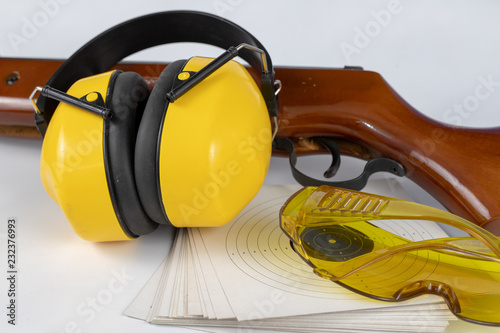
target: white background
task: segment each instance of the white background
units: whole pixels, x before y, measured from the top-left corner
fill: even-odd
[[[0,15],[0,57],[66,58],[94,36],[115,24],[140,15],[164,10],[193,9],[221,15],[247,29],[265,45],[276,66],[327,67],[360,66],[380,73],[401,96],[419,111],[439,121],[474,127],[500,126],[500,87],[495,87],[491,94],[461,116],[453,111],[453,107],[474,99],[476,88],[483,78],[500,83],[500,43],[498,35],[500,28],[500,1],[413,1],[409,0],[391,1],[284,1],[226,0],[192,1],[80,1],[74,0],[4,1]],[[10,216],[18,219],[19,266],[17,327],[7,326],[4,313],[7,300],[4,272],[0,275],[0,332],[62,332],[72,327],[83,332],[109,331],[136,332],[162,331],[173,328],[155,326],[120,315],[167,254],[172,230],[166,227],[132,242],[105,244],[88,243],[75,236],[60,210],[44,192],[39,178],[38,167],[41,142],[22,139],[0,138],[0,254],[1,273],[6,271],[6,221]],[[154,48],[129,57],[133,60],[163,61],[167,62],[196,55],[216,56],[220,49],[191,44],[179,44]],[[285,158],[273,158],[266,184],[293,183]],[[299,167],[317,176],[328,165],[328,157],[300,159]],[[410,181],[403,179],[402,183],[417,201],[437,205],[435,201]],[[99,311],[88,311],[91,300],[111,289],[117,291],[106,304],[98,307]],[[353,176],[361,166],[351,159],[345,162],[339,177]],[[454,323],[451,328],[472,331],[489,330],[483,327]],[[120,289],[116,279],[116,273],[126,274]],[[348,44],[357,51],[351,54],[345,52]],[[360,31],[367,33],[369,39],[360,40]],[[28,24],[37,28],[26,33]],[[471,168],[475,167],[471,151]]]

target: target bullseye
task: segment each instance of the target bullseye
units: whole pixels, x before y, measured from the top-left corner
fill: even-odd
[[[344,226],[336,225],[325,227],[313,227],[305,228],[300,237],[303,243],[304,249],[309,256],[323,260],[329,260],[339,262],[346,261],[358,256],[371,252],[374,246],[373,240],[357,230]]]

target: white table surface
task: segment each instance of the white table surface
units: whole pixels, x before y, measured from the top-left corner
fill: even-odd
[[[98,33],[120,22],[143,14],[172,9],[193,9],[222,15],[247,29],[265,45],[277,66],[330,67],[357,65],[380,73],[402,97],[418,110],[436,120],[474,127],[500,126],[500,87],[495,86],[491,94],[471,111],[461,116],[448,110],[475,96],[475,90],[482,77],[500,83],[500,45],[498,34],[500,30],[500,1],[357,1],[276,1],[224,0],[198,1],[126,1],[116,2],[64,0],[29,0],[4,3],[0,15],[0,57],[65,58]],[[41,141],[0,137],[0,254],[0,306],[0,332],[63,332],[67,331],[96,332],[114,331],[127,332],[173,331],[171,327],[155,326],[123,316],[122,312],[144,285],[166,255],[171,241],[172,228],[162,227],[152,234],[130,242],[96,244],[81,240],[74,234],[61,211],[44,191],[39,176],[39,158]],[[12,216],[18,219],[18,271],[17,326],[8,325],[4,306],[7,302],[6,261],[6,220]],[[171,61],[196,55],[216,56],[220,53],[219,49],[190,44],[157,47],[130,57],[131,60]],[[294,182],[284,158],[273,158],[266,184],[285,184]],[[328,157],[302,158],[299,162],[300,168],[318,175],[328,164]],[[437,205],[436,201],[409,180],[401,180],[402,185],[420,202]],[[460,322],[452,322],[448,332],[487,332],[500,330]],[[360,168],[360,162],[349,159],[344,162],[340,177],[354,175],[352,169]],[[100,293],[113,296],[105,304],[90,305]],[[37,29],[28,35],[23,29],[29,23],[39,22]],[[359,32],[371,28],[369,39],[361,43]],[[357,48],[356,53],[346,54],[347,44]],[[24,37],[22,44],[12,42],[15,35]],[[190,331],[176,327],[175,331]],[[390,18],[381,14],[391,12]]]

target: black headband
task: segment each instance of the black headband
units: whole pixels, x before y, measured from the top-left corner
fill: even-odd
[[[225,49],[244,43],[254,46],[264,51],[266,55],[269,73],[268,77],[262,79],[261,89],[271,114],[276,116],[278,106],[277,99],[274,95],[274,73],[270,56],[261,43],[248,32],[241,27],[223,18],[210,14],[191,11],[168,11],[142,16],[117,25],[100,34],[82,47],[63,63],[46,84],[61,91],[67,91],[73,83],[82,78],[98,74],[106,71],[128,56],[144,49],[159,45],[180,42],[196,42],[213,45]],[[41,114],[35,113],[35,120],[42,136],[57,106],[58,102],[40,95],[37,102]],[[242,50],[239,56],[250,64],[258,73],[262,73],[262,62],[260,54],[246,50]]]

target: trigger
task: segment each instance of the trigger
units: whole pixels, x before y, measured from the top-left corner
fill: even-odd
[[[324,178],[330,178],[334,176],[338,171],[340,167],[341,156],[338,146],[333,139],[326,137],[314,137],[314,141],[318,142],[320,144],[329,151],[332,156],[332,161],[330,166],[324,173]]]

